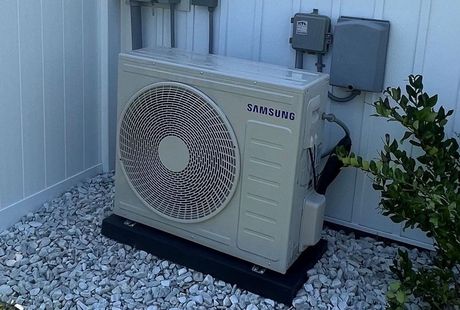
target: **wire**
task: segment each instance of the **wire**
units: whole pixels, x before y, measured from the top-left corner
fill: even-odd
[[[314,182],[313,186],[316,191],[317,183],[317,178],[315,164],[315,160],[313,156],[313,153],[311,148],[308,149],[310,160],[313,176],[313,182]]]
[[[328,121],[328,122],[332,122],[338,124],[344,131],[347,136],[350,136],[350,131],[346,124],[335,116],[335,115],[331,113],[327,114],[328,113],[323,113],[322,115],[322,119]]]
[[[350,137],[351,136],[350,131],[346,124],[335,116],[334,114],[328,114],[324,113],[323,112],[322,119],[327,121],[330,122],[335,123],[340,126],[343,130],[344,132],[346,137]],[[324,158],[328,156],[333,153],[336,147],[334,147],[332,148],[321,155],[321,158]]]
[[[318,53],[317,56],[317,61],[316,65],[317,69],[317,72],[323,72],[323,69],[325,65],[323,63],[323,55],[320,53]]]
[[[342,97],[336,97],[332,92],[328,92],[328,95],[329,99],[333,100],[333,101],[342,103],[351,101],[353,99],[361,94],[361,91],[359,90],[352,90],[349,96],[341,98]]]

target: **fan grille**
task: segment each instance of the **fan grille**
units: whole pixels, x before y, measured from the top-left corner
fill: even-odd
[[[159,83],[141,91],[128,106],[122,115],[119,132],[119,149],[121,162],[131,187],[144,202],[159,214],[167,218],[183,222],[195,222],[208,219],[224,208],[232,196],[238,179],[239,165],[239,154],[236,138],[228,121],[219,108],[205,95],[189,86],[177,83]],[[162,141],[172,138],[176,140],[180,139],[188,150],[185,166],[179,171],[169,168],[161,159],[170,154],[160,151]]]

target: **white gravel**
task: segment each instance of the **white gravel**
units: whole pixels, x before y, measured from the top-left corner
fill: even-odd
[[[113,200],[113,180],[111,175],[100,175],[77,186],[47,204],[37,213],[29,214],[11,228],[0,233],[0,300],[14,300],[30,309],[241,309],[249,310],[266,309],[384,309],[386,288],[393,279],[389,268],[399,246],[395,245],[388,246],[371,238],[355,239],[353,235],[328,229],[324,230],[324,238],[328,240],[328,251],[309,273],[310,277],[290,306],[284,305],[240,289],[232,285],[167,261],[161,260],[152,255],[115,242],[102,236],[100,230],[101,220],[110,214]],[[422,265],[429,261],[429,253],[415,249],[410,251],[410,255]],[[414,303],[410,309],[419,309]]]

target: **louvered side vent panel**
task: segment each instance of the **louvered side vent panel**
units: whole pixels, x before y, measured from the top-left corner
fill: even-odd
[[[157,83],[143,90],[134,98],[121,115],[119,127],[119,154],[124,172],[131,187],[142,201],[160,215],[172,220],[182,222],[198,222],[212,217],[224,208],[231,198],[237,185],[239,172],[239,152],[235,135],[226,117],[214,102],[200,91],[181,83]]]
[[[279,227],[288,227],[290,218],[289,210],[292,203],[292,194],[289,189],[293,187],[292,181],[295,170],[295,165],[292,161],[292,145],[293,141],[292,132],[289,128],[256,121],[249,121],[246,127],[245,150],[243,161],[242,192],[238,238],[238,247],[251,253],[257,248],[257,254],[271,260],[276,261],[283,255],[279,250],[283,244],[286,233]]]

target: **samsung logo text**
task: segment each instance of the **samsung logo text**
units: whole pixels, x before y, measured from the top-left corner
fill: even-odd
[[[247,104],[247,111],[260,114],[283,119],[295,120],[295,114],[294,112],[290,112],[269,107],[261,106],[253,104]]]

